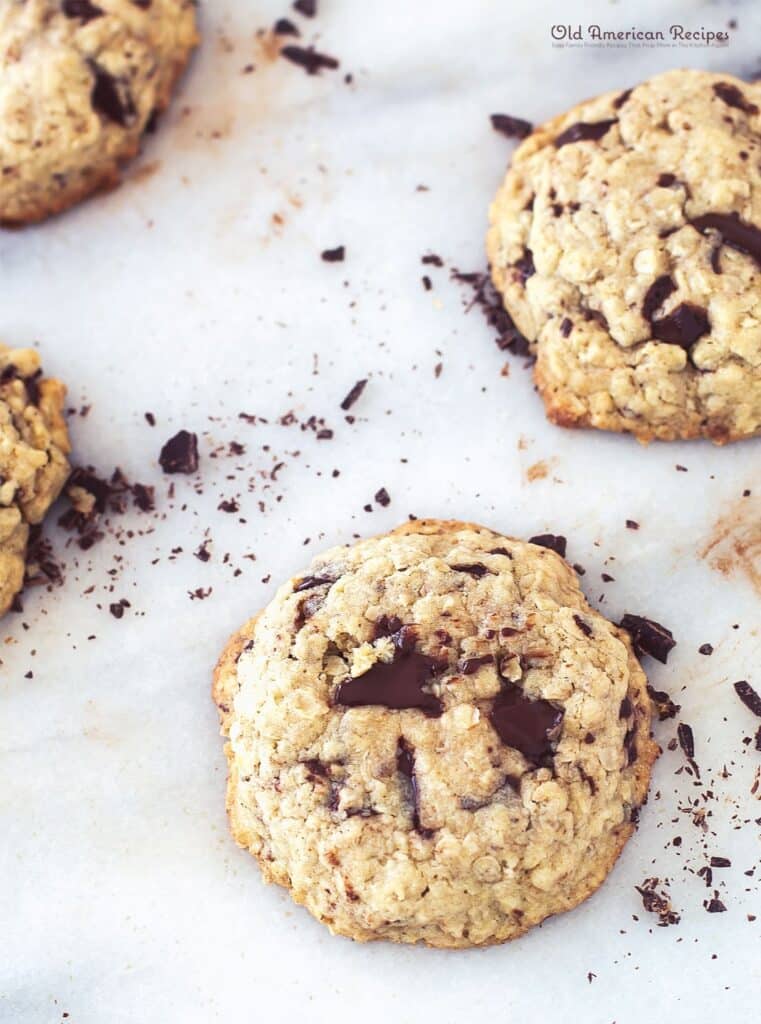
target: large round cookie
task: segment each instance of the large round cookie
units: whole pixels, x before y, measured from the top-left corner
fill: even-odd
[[[416,520],[384,536],[328,551],[280,589],[271,604],[231,639],[216,669],[213,693],[228,740],[228,810],[235,839],[257,857],[266,879],[283,885],[332,931],[361,940],[382,939],[463,948],[514,939],[548,916],[574,907],[600,886],[632,831],[658,749],[650,737],[651,710],[645,679],[626,634],[589,607],[569,566],[553,551],[465,523]]]
[[[140,139],[153,114],[167,106],[172,88],[197,40],[194,0],[5,0],[0,6],[0,224],[15,225],[36,221],[68,207],[95,190],[118,183],[120,165],[138,151]]]
[[[537,357],[536,380],[550,418],[559,424],[631,432],[643,441],[707,436],[719,444],[761,432],[761,83],[749,84],[725,75],[679,69],[661,74],[628,91],[607,94],[582,104],[536,130],[517,148],[511,166],[491,208],[487,248],[494,282],[516,324],[533,346]]]
[[[0,344],[0,616],[5,613],[23,584],[26,552],[30,526],[40,523],[49,507],[58,496],[68,476],[69,468],[66,456],[70,448],[63,412],[66,390],[59,380],[41,378],[40,355],[33,349],[12,349]]]

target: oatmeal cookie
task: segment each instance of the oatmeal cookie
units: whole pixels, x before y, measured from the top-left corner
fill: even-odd
[[[96,190],[118,184],[121,165],[137,153],[141,137],[153,116],[167,106],[172,88],[197,41],[194,0],[5,0],[0,7],[0,223],[10,227],[36,221],[65,209]]]
[[[622,92],[612,92],[583,103],[534,131],[516,150],[508,173],[491,207],[487,246],[493,279],[506,308],[536,354],[535,378],[550,419],[559,424],[630,432],[641,440],[707,437],[720,444],[761,432],[761,83],[749,84],[727,75],[675,69]]]
[[[588,606],[574,572],[555,551],[468,524],[430,520],[411,522],[386,535],[330,550],[278,590],[273,602],[231,639],[216,668],[213,691],[228,744],[228,810],[235,839],[256,857],[267,880],[279,883],[333,931],[359,940],[384,939],[443,947],[468,947],[512,940],[552,914],[571,909],[601,885],[633,831],[658,749],[650,736],[651,710],[645,678],[626,633]]]
[[[0,615],[4,614],[23,585],[26,552],[30,526],[41,522],[46,512],[61,491],[69,472],[67,457],[70,447],[63,412],[66,390],[59,380],[42,378],[38,353],[32,349],[12,349],[0,344]]]

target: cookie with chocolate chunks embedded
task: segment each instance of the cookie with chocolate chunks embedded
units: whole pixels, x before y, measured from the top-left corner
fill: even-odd
[[[602,883],[634,828],[658,748],[650,737],[652,710],[645,679],[627,634],[588,606],[574,572],[556,551],[464,523],[418,519],[382,536],[328,551],[279,589],[271,604],[231,639],[215,671],[213,693],[228,742],[228,809],[234,838],[257,858],[266,879],[283,885],[332,931],[361,940],[385,939],[447,947],[482,945],[514,939],[550,915],[575,907]]]
[[[37,221],[63,210],[96,191],[119,183],[121,165],[138,153],[141,137],[168,103],[174,85],[197,41],[194,0],[105,0],[101,3],[84,0],[37,0],[25,3],[3,3],[0,11],[0,224],[17,226]]]
[[[23,584],[30,528],[41,522],[50,506],[57,498],[69,474],[68,456],[70,445],[63,413],[66,390],[59,380],[43,378],[39,354],[33,349],[12,349],[0,344],[0,616],[7,612]]]
[[[630,432],[642,441],[707,437],[719,444],[761,433],[761,154],[761,85],[706,71],[677,70],[660,74],[625,92],[612,92],[583,103],[534,130],[515,151],[509,171],[491,207],[487,245],[494,283],[510,316],[536,356],[535,379],[549,418],[558,425]]]

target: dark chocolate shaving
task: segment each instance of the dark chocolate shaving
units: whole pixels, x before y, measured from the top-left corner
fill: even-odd
[[[359,379],[352,387],[340,404],[341,410],[347,411],[352,407],[361,396],[367,384],[367,379]]]
[[[756,716],[761,717],[761,696],[750,685],[747,681],[742,680],[734,683],[734,689],[740,699],[751,712]]]
[[[499,113],[490,115],[491,124],[493,129],[511,139],[522,139],[529,135],[533,129],[531,122],[504,114]]]
[[[281,55],[294,64],[304,69],[310,75],[319,74],[322,69],[335,69],[339,67],[339,61],[331,56],[318,52],[311,46],[305,48],[291,44],[280,49]]]

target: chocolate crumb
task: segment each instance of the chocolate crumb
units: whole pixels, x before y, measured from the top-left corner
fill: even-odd
[[[341,245],[331,249],[326,249],[321,252],[321,259],[326,262],[343,262],[345,257],[345,246]]]
[[[315,16],[317,12],[317,0],[295,0],[292,6],[298,12],[307,17],[311,18]]]
[[[168,440],[162,448],[159,457],[159,463],[164,473],[171,474],[179,473],[190,474],[194,473],[198,470],[199,462],[197,435],[186,430],[181,430]]]
[[[712,655],[714,650],[713,646],[709,643],[704,643],[697,649],[701,655],[708,656]]]
[[[640,527],[638,522],[627,518],[626,523],[626,528],[632,530],[639,530]]]
[[[153,427],[156,423],[155,415],[151,412],[145,412],[144,416],[149,425]]]
[[[273,27],[273,33],[276,35],[286,35],[299,36],[300,34],[299,30],[293,22],[286,18],[280,18],[275,23]]]
[[[375,501],[383,507],[387,507],[390,504],[391,500],[386,488],[382,487],[375,493],[374,497]]]
[[[667,692],[655,690],[648,683],[647,691],[657,711],[659,721],[664,721],[675,717],[677,713],[681,710],[681,706],[677,704],[672,700]]]
[[[680,722],[677,728],[677,734],[680,745],[686,757],[690,760],[694,760],[695,749],[694,744],[694,738],[692,729],[688,724]]]

